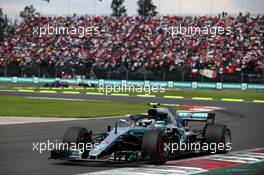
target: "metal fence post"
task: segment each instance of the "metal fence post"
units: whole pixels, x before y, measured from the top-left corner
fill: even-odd
[[[165,72],[165,68],[163,68],[163,80],[164,82],[166,77],[164,76],[166,76]]]
[[[39,64],[38,67],[38,77],[40,77],[40,74],[41,70],[39,69],[41,69]]]
[[[7,77],[7,64],[5,64],[4,76]]]
[[[93,66],[92,66],[90,71],[89,74],[89,78],[92,79],[91,75],[92,77],[92,74]]]
[[[182,81],[184,81],[184,70],[181,71],[182,75]]]
[[[261,82],[263,85],[264,81],[264,69],[262,69],[261,72]]]
[[[262,77],[261,75],[262,79],[262,85],[264,82],[264,69],[262,69]]]
[[[75,74],[75,68],[72,68],[72,78],[76,78],[75,77],[76,72]]]
[[[111,76],[109,75],[111,74],[110,71],[110,67],[108,67],[108,76],[107,76],[109,80]]]
[[[21,77],[23,77],[24,72],[24,68],[22,66],[21,68]]]
[[[55,65],[55,78],[57,78],[57,67]]]

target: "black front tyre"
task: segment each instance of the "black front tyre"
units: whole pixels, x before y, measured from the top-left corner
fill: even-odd
[[[63,137],[62,142],[62,143],[66,143],[70,146],[74,144],[75,144],[77,147],[79,143],[81,143],[85,144],[91,142],[91,137],[86,128],[78,127],[72,127],[68,129],[67,129]],[[86,149],[82,155],[82,156],[84,159],[88,157],[89,150],[88,152]],[[84,149],[85,147],[85,145],[84,146],[83,144],[84,148],[81,147],[82,145],[79,146],[80,149]]]
[[[225,126],[226,125],[218,124],[211,124],[206,127],[205,136],[205,138],[206,142],[210,145],[214,144],[215,146],[214,151],[215,149],[217,154],[218,153],[223,154],[228,152],[231,148],[231,133],[230,129]],[[209,152],[211,151],[210,149]]]
[[[87,129],[86,128],[76,127],[72,127],[68,129],[67,129],[65,133],[64,134],[62,141],[63,143],[67,143],[69,144],[74,143],[72,144],[77,144],[81,142],[82,142],[82,140],[87,133]]]
[[[144,157],[149,159],[152,164],[161,165],[159,164],[164,164],[168,159],[170,154],[169,143],[169,139],[167,135],[163,131],[159,130],[152,130],[145,133],[142,142],[142,153]]]

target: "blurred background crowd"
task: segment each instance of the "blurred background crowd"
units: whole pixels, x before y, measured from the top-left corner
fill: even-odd
[[[17,23],[12,35],[3,39],[0,45],[0,68],[4,74],[5,69],[16,69],[20,71],[10,73],[14,75],[31,76],[67,76],[72,77],[77,75],[86,77],[91,76],[91,70],[104,70],[106,79],[109,71],[114,72],[119,74],[127,71],[147,73],[152,72],[154,76],[161,71],[165,74],[173,74],[178,70],[184,71],[184,75],[180,75],[181,78],[187,74],[192,76],[201,70],[208,69],[215,72],[217,75],[226,74],[233,75],[238,74],[263,73],[264,67],[263,46],[264,16],[259,15],[257,16],[245,15],[231,16],[224,13],[218,16],[150,16],[146,17],[138,16],[122,16],[118,17],[110,16],[79,16],[75,14],[71,16],[66,17],[55,16],[51,17],[39,16],[30,16]],[[176,27],[181,25],[187,27],[231,27],[231,34],[224,33],[220,35],[213,36],[209,34],[194,34],[193,36],[177,35],[173,38],[165,29],[169,27]],[[47,25],[55,27],[89,27],[94,26],[99,28],[99,35],[87,35],[82,36],[69,32],[57,34],[47,34],[41,37],[33,32],[33,27],[42,27]],[[56,72],[50,71],[56,69]]]

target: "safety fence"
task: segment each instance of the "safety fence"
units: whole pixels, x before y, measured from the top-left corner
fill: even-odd
[[[192,82],[170,81],[161,81],[139,80],[118,80],[96,79],[92,79],[70,78],[48,78],[28,77],[0,77],[0,83],[20,83],[39,84],[50,83],[55,81],[59,81],[66,82],[71,85],[77,85],[80,83],[89,83],[99,87],[111,85],[112,86],[120,86],[124,87],[129,86],[157,86],[167,88],[178,88],[201,89],[220,89],[253,90],[264,90],[264,84],[242,83],[232,83],[210,82]]]

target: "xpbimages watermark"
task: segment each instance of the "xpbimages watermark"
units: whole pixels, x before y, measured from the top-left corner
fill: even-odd
[[[46,25],[33,27],[33,35],[36,35],[40,37],[47,35],[70,35],[77,36],[81,38],[82,38],[87,35],[96,35],[100,34],[100,32],[99,27],[93,26],[88,26],[90,27],[84,26],[77,26],[79,27],[72,26],[66,27],[68,26],[52,26],[48,24]]]
[[[181,24],[178,26],[166,27],[165,30],[167,34],[171,35],[172,38],[174,38],[178,36],[179,35],[186,36],[203,35],[207,35],[212,37],[216,37],[218,35],[231,35],[232,32],[231,27],[223,27],[219,26],[207,27],[202,27],[186,26],[182,26]]]
[[[61,151],[68,150],[79,150],[80,153],[84,153],[85,151],[89,151],[96,147],[100,143],[64,143],[60,142],[57,140],[54,142],[48,140],[45,142],[33,142],[32,145],[32,150],[35,151],[39,152],[40,154],[44,152],[44,151],[61,150]]]
[[[166,149],[170,151],[172,153],[182,151],[198,151],[196,150],[202,151],[209,152],[213,154],[217,152],[218,151],[225,151],[223,150],[230,151],[232,148],[232,144],[230,143],[209,143],[203,142],[185,143],[179,142],[181,143],[165,143],[165,145],[164,149]]]
[[[142,86],[124,85],[117,84],[113,83],[115,84],[104,85],[100,85],[98,89],[99,89],[99,93],[104,93],[102,94],[108,95],[112,93],[132,93],[145,94],[150,95],[151,93],[155,93],[159,92],[160,93],[164,93],[166,89],[164,87],[156,85],[146,85]]]

